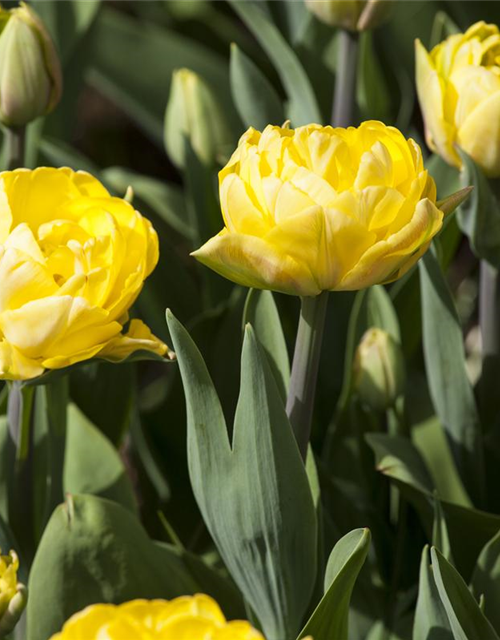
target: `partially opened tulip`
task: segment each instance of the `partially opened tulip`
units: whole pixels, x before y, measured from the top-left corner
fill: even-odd
[[[323,22],[331,26],[339,27],[353,31],[362,31],[376,27],[386,20],[389,15],[392,3],[391,0],[306,0],[306,6]]]
[[[500,33],[497,26],[479,22],[462,34],[452,35],[428,52],[420,42],[416,40],[416,75],[418,95],[424,118],[427,142],[430,148],[441,156],[448,164],[461,168],[461,161],[457,147],[468,153],[489,177],[500,177]]]
[[[324,290],[355,290],[398,279],[419,259],[442,226],[443,212],[436,205],[436,186],[424,167],[420,147],[396,129],[371,120],[356,128],[336,128],[313,125],[293,129],[269,126],[261,133],[251,128],[241,138],[237,149],[219,176],[221,207],[226,227],[193,254],[196,258],[220,274],[241,285],[305,296],[316,296]]]
[[[133,640],[152,640],[156,638],[163,640],[247,640],[264,640],[263,636],[244,621],[227,622],[217,603],[211,597],[204,595],[180,597],[170,601],[162,600],[135,600],[118,606],[102,604],[93,605],[74,615],[66,623],[61,632],[52,637],[52,640]]]
[[[148,350],[160,355],[167,353],[167,346],[156,338],[140,320],[132,320],[126,335],[123,330],[128,321],[128,311],[140,292],[145,279],[153,270],[158,260],[158,239],[152,225],[125,200],[111,196],[101,183],[87,173],[63,169],[39,168],[34,171],[22,170],[0,173],[0,379],[32,379],[48,369],[59,369],[96,356],[116,361],[124,359],[135,350]]]

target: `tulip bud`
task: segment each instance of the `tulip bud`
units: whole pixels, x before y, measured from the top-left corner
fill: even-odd
[[[41,116],[48,114],[58,104],[61,94],[62,82],[60,64],[52,41],[42,22],[32,9],[22,2],[19,7],[10,10],[0,9],[0,122],[9,127],[23,126]]]
[[[387,19],[391,6],[391,0],[306,0],[307,7],[323,22],[331,26],[339,27],[353,31],[362,31],[375,28]]]
[[[4,637],[12,631],[19,620],[25,608],[27,600],[27,590],[25,586],[17,582],[17,572],[19,565],[17,554],[11,550],[8,556],[0,556],[0,638]]]
[[[371,328],[363,336],[357,350],[354,365],[354,386],[361,400],[375,410],[384,410],[394,405],[396,400],[403,390],[405,378],[404,371],[404,361],[400,345],[389,333],[377,328]]]
[[[185,164],[185,138],[187,138],[197,156],[204,164],[212,165],[220,154],[231,144],[231,136],[228,130],[223,114],[211,89],[197,74],[187,69],[178,69],[173,75],[171,88],[165,116],[165,125],[164,136],[166,149],[171,159],[177,167],[183,168]]]

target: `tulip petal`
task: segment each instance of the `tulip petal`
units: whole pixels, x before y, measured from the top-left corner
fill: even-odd
[[[281,253],[267,241],[261,238],[239,234],[231,234],[224,230],[207,242],[199,249],[191,254],[198,260],[221,275],[238,284],[248,287],[262,289],[271,289],[285,293],[308,296],[314,296],[319,294],[321,290],[307,265],[299,263],[291,257]]]
[[[426,139],[430,148],[436,151],[450,164],[457,167],[461,166],[460,158],[454,147],[455,135],[453,127],[445,121],[443,112],[444,96],[444,87],[437,71],[428,53],[419,40],[416,40],[416,76],[417,92],[424,117],[426,132]]]
[[[458,134],[458,145],[471,156],[489,177],[500,176],[500,90],[479,104],[466,119],[460,128]]]
[[[136,319],[132,319],[128,333],[124,335],[120,334],[108,342],[99,353],[99,357],[116,362],[122,361],[128,357],[134,352],[140,350],[150,351],[160,356],[166,355],[169,351],[167,345],[157,338],[143,322]]]
[[[359,258],[376,240],[376,235],[370,232],[354,219],[335,209],[324,209],[316,206],[285,220],[268,233],[265,239],[279,254],[288,256],[300,264],[309,265],[312,273],[321,290],[330,290],[336,287],[343,273],[349,271]]]
[[[427,198],[418,203],[412,220],[399,231],[391,236],[386,240],[379,242],[365,252],[353,269],[344,277],[337,288],[341,290],[355,290],[368,287],[395,277],[395,273],[399,277],[413,265],[427,248],[431,238],[435,235],[442,225],[443,213]]]
[[[43,265],[34,261],[16,249],[6,249],[2,251],[0,246],[0,312],[10,309],[15,309],[34,299],[55,295],[59,289],[49,270]]]
[[[44,369],[40,362],[26,357],[18,350],[3,339],[0,343],[0,379],[21,380],[31,379],[43,373]]]

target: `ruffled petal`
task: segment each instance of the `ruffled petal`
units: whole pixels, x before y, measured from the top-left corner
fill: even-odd
[[[314,296],[319,294],[321,290],[308,265],[298,262],[290,256],[279,252],[274,246],[264,239],[240,234],[231,234],[226,231],[222,231],[192,254],[195,258],[221,275],[238,284],[248,287],[263,289],[271,289],[285,293],[308,296]]]

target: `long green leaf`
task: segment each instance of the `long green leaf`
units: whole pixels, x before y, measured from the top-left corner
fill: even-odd
[[[432,567],[438,592],[450,623],[454,640],[499,640],[498,636],[490,623],[482,612],[461,576],[436,548],[431,548]]]
[[[289,110],[289,116],[294,126],[299,126],[322,120],[314,93],[305,71],[296,55],[279,31],[266,15],[257,2],[240,2],[236,0],[230,0],[232,6],[257,39],[273,63],[287,92],[290,101]]]
[[[259,341],[267,357],[283,400],[285,401],[290,377],[290,362],[286,343],[283,333],[280,319],[273,295],[270,291],[263,291],[251,289],[248,294],[244,311],[244,326],[248,323],[252,325]]]
[[[251,328],[247,326],[242,357],[241,386],[234,424],[233,446],[231,450],[220,404],[203,360],[188,334],[169,312],[167,317],[184,384],[188,417],[188,459],[192,486],[206,524],[233,578],[260,621],[268,640],[290,637],[297,633],[310,598],[316,573],[316,556],[317,530],[316,515],[307,477],[274,377]]]
[[[483,595],[485,602],[485,613],[488,618],[495,628],[496,632],[500,634],[500,611],[498,604],[500,601],[500,531],[485,545],[480,554],[473,574],[471,584],[475,596],[478,600]]]
[[[472,158],[463,151],[460,152],[463,164],[463,170],[461,176],[463,186],[475,186],[468,200],[461,205],[458,211],[457,219],[462,230],[469,238],[472,250],[480,258],[486,260],[497,269],[500,265],[500,204],[495,197],[488,180]]]
[[[418,596],[415,615],[412,640],[429,640],[433,637],[437,640],[453,640],[453,635],[451,631],[447,614],[441,602],[434,578],[429,556],[429,547],[425,546],[422,553],[420,569],[419,586]]]
[[[484,464],[479,417],[472,388],[467,375],[462,334],[453,300],[439,265],[432,251],[428,251],[419,264],[422,302],[423,338],[424,354],[430,394],[438,416],[446,432],[459,473],[465,486],[476,504],[481,505],[483,496]]]
[[[219,95],[229,94],[229,72],[223,58],[206,47],[176,32],[151,23],[137,20],[106,5],[102,10],[95,27],[89,81],[124,111],[161,146],[163,145],[163,118],[173,71],[180,67],[187,67],[205,78]],[[226,105],[228,121],[237,132],[240,128],[239,119],[230,103]]]
[[[70,404],[68,411],[68,425],[64,474],[64,488],[66,492],[75,494],[82,493],[91,494],[116,501],[133,513],[137,511],[137,507],[132,485],[117,451],[109,441],[79,410],[75,405]]]
[[[328,561],[325,577],[325,592],[324,596],[299,636],[299,640],[307,635],[311,635],[315,640],[348,639],[348,627],[349,605],[352,591],[357,577],[363,565],[369,550],[371,536],[368,529],[357,529],[344,536],[335,546]]]
[[[230,71],[231,89],[233,100],[243,121],[248,127],[252,126],[258,130],[262,130],[269,124],[281,125],[285,119],[283,106],[279,96],[270,82],[250,58],[244,54],[236,44],[232,44],[231,48]]]

